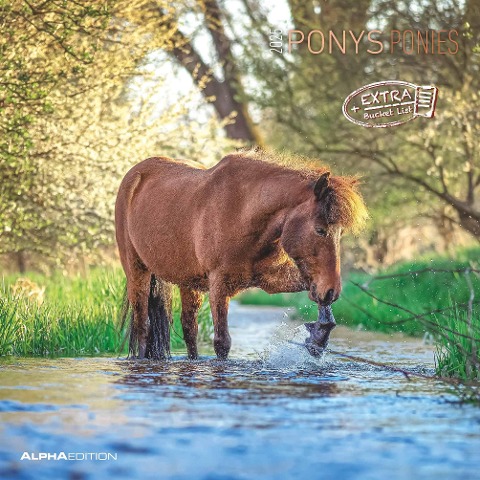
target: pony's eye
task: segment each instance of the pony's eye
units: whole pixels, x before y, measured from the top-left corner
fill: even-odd
[[[316,228],[315,230],[317,235],[321,236],[322,237],[326,237],[327,235],[327,230],[323,228]]]

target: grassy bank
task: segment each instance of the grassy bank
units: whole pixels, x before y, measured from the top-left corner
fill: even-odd
[[[435,310],[447,309],[467,302],[470,296],[469,279],[476,294],[476,300],[480,301],[480,278],[472,273],[468,280],[463,272],[450,273],[450,270],[465,270],[480,259],[480,248],[459,250],[454,258],[438,256],[420,259],[415,261],[403,262],[381,271],[376,276],[362,273],[352,273],[344,278],[342,296],[332,307],[338,323],[354,327],[361,326],[366,329],[387,332],[402,332],[409,335],[422,336],[429,328],[429,321],[432,329],[436,326],[433,318],[423,320],[408,320],[416,315]],[[308,299],[307,293],[270,295],[258,290],[251,290],[240,295],[238,299],[241,303],[257,305],[276,305],[294,308],[301,317],[311,320],[316,318],[318,312],[315,304]]]
[[[458,250],[454,257],[435,256],[397,264],[374,275],[351,273],[345,278],[341,298],[332,306],[338,324],[388,333],[399,332],[414,336],[423,336],[427,331],[435,337],[437,373],[455,377],[465,380],[479,379],[480,325],[480,308],[475,308],[476,303],[480,301],[480,276],[474,272],[468,272],[469,267],[479,270],[480,248]],[[307,293],[268,295],[261,291],[253,290],[239,296],[239,301],[244,304],[275,305],[294,308],[299,316],[309,320],[315,320],[318,312],[316,305],[308,299]],[[468,307],[469,300],[473,304]]]
[[[118,321],[124,290],[124,275],[120,269],[106,271],[93,269],[87,277],[68,277],[58,274],[49,277],[32,273],[21,277],[26,280],[19,280],[19,275],[4,277],[0,290],[0,355],[41,356],[66,356],[112,354],[126,354],[126,346],[122,349],[124,333],[119,331]],[[180,321],[180,303],[177,291],[174,297],[174,323],[171,338],[172,349],[183,348],[182,331]],[[208,337],[210,323],[208,310],[205,305],[199,314],[200,337]]]

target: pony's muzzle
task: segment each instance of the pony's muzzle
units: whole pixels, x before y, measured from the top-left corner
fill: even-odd
[[[330,305],[337,300],[338,300],[340,292],[338,292],[332,288],[327,290],[323,297],[318,293],[316,284],[312,284],[309,291],[309,299],[321,305],[326,306]]]

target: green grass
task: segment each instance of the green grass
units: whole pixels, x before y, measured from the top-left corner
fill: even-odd
[[[412,316],[440,309],[448,309],[455,305],[467,302],[470,295],[470,290],[464,273],[427,272],[419,274],[411,273],[422,269],[443,269],[448,270],[465,269],[480,258],[480,248],[459,250],[453,258],[438,256],[400,263],[378,273],[387,276],[401,274],[406,276],[382,279],[362,273],[351,273],[344,278],[342,296],[332,307],[338,324],[384,332],[402,332],[409,335],[422,336],[427,331],[435,331],[437,322],[431,317],[407,321]],[[296,308],[299,316],[309,320],[315,320],[318,313],[317,306],[309,300],[306,292],[295,294],[280,294],[270,295],[258,290],[251,290],[240,295],[238,299],[241,303],[257,305],[276,305]],[[470,274],[473,289],[476,293],[476,300],[480,301],[480,280],[478,276]],[[388,305],[382,302],[388,302],[397,306]]]
[[[22,275],[41,287],[45,287],[44,300],[40,306],[34,299],[28,299],[25,294],[14,295],[12,288],[20,275],[4,276],[0,291],[0,355],[37,356],[67,356],[113,354],[126,354],[126,345],[121,349],[125,332],[119,332],[118,321],[125,284],[123,272],[119,269],[105,271],[101,270],[92,270],[86,278],[80,276],[66,277],[58,273],[48,277],[40,274],[33,273]],[[178,292],[174,293],[174,322],[171,337],[171,349],[184,348],[180,318],[180,302]],[[208,306],[204,304],[199,314],[200,340],[205,339],[209,334],[210,324]]]

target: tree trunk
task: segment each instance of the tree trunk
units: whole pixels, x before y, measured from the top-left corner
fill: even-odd
[[[26,273],[26,260],[24,251],[17,251],[15,255],[16,259],[17,267],[18,272],[22,274]]]
[[[214,75],[211,68],[202,58],[194,48],[191,42],[178,28],[174,19],[163,11],[161,12],[162,20],[170,29],[174,30],[173,41],[174,47],[170,50],[176,60],[189,72],[194,82],[199,88],[206,101],[213,106],[220,120],[226,120],[225,130],[227,137],[251,144],[261,144],[261,140],[248,111],[248,105],[244,92],[241,79],[241,75],[232,53],[231,42],[224,29],[220,8],[215,0],[206,0],[199,3],[203,10],[205,25],[211,37],[215,47],[216,55],[222,67],[224,80],[218,80]]]
[[[467,213],[457,210],[459,218],[459,225],[474,236],[475,236],[478,241],[480,241],[480,222],[478,219],[473,217]]]

